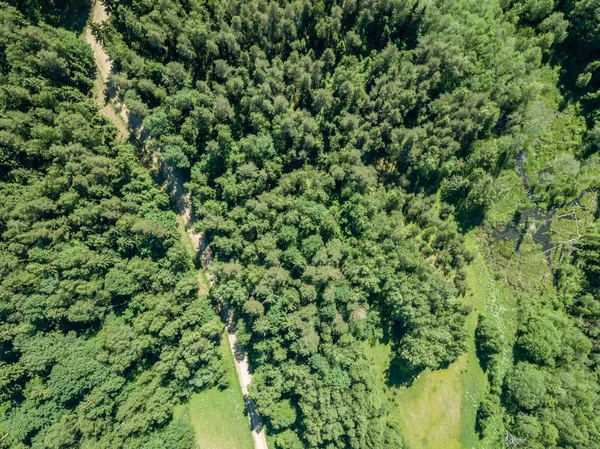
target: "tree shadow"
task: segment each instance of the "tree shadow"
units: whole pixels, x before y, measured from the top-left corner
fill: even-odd
[[[260,416],[257,411],[253,401],[248,395],[244,395],[245,406],[245,410],[248,415],[250,419],[250,424],[252,432],[260,433],[264,428],[264,424]]]
[[[485,217],[485,212],[481,211],[473,211],[457,210],[454,215],[454,217],[461,232],[461,233],[466,234],[471,230],[483,224]]]
[[[476,332],[475,337],[475,346],[476,356],[479,362],[479,364],[483,371],[486,373],[494,355],[484,349],[483,344],[482,338]]]
[[[17,0],[12,4],[34,23],[42,21],[54,27],[61,27],[78,34],[82,33],[85,27],[92,8],[92,2],[87,0],[61,0],[32,2],[24,0]]]
[[[387,373],[386,385],[390,387],[399,387],[401,386],[410,387],[423,371],[423,368],[416,368],[403,358],[396,354],[391,361]]]
[[[563,100],[559,107],[561,111],[570,103],[578,102],[587,124],[588,129],[593,126],[593,113],[597,110],[599,103],[598,97],[590,96],[588,98],[588,93],[598,90],[600,87],[600,74],[595,74],[590,83],[584,87],[578,86],[577,81],[580,74],[584,72],[588,64],[588,61],[579,61],[576,56],[577,52],[568,52],[564,47],[559,50],[558,58],[554,65],[560,66],[558,86],[563,96]]]
[[[384,344],[390,344],[392,347],[392,358],[388,367],[385,373],[386,377],[386,385],[390,387],[411,386],[415,379],[417,379],[423,369],[413,366],[405,359],[399,355],[399,346],[397,342],[399,341],[402,333],[399,326],[387,320],[382,317],[380,326],[383,332],[380,341]]]

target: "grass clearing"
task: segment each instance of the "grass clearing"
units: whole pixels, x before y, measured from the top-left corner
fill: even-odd
[[[481,247],[490,243],[481,241],[482,237],[478,236],[474,230],[465,236],[465,247],[475,255],[473,262],[466,268],[467,275],[468,295],[467,303],[473,307],[475,311],[482,313],[495,320],[507,339],[506,343],[511,343],[510,336],[516,332],[516,301],[511,295],[507,288],[494,272]],[[503,245],[504,241],[497,241],[494,245]],[[514,254],[514,248],[510,253],[511,258]]]
[[[478,406],[487,389],[487,380],[475,354],[474,338],[469,338],[469,349],[446,369],[434,371],[425,370],[410,388],[399,388],[396,395],[401,415],[400,420],[406,442],[411,449],[445,448],[452,449],[475,448],[480,440],[475,432],[475,419]],[[474,332],[477,316],[474,312],[467,318],[467,327]]]
[[[465,326],[468,336],[466,352],[447,368],[434,371],[426,370],[408,387],[391,387],[387,390],[398,412],[396,416],[402,429],[407,446],[411,449],[467,449],[485,447],[485,442],[481,442],[475,428],[477,411],[480,403],[488,392],[488,381],[476,355],[475,340],[475,331],[479,314],[483,313],[498,321],[505,334],[506,362],[506,370],[510,367],[511,348],[516,330],[516,303],[503,283],[495,278],[485,258],[475,231],[466,235],[466,245],[476,256],[474,260],[467,268],[468,291],[465,301],[473,309],[466,319]],[[366,352],[377,368],[380,382],[386,383],[388,370],[392,356],[390,344],[377,343],[367,347]]]
[[[193,395],[185,405],[177,407],[175,414],[187,412],[194,428],[199,449],[253,449],[254,445],[247,416],[245,412],[243,397],[236,373],[233,357],[228,346],[226,333],[224,333],[221,340],[221,350],[227,368],[228,388],[222,390],[216,387]]]
[[[475,430],[475,420],[478,407],[487,390],[487,378],[480,366],[475,350],[474,334],[477,321],[477,314],[474,310],[467,318],[465,326],[469,334],[466,352],[447,368],[434,371],[426,370],[408,387],[394,388],[399,414],[399,419],[408,447],[412,449],[427,449],[442,448],[453,449],[476,448],[480,442]]]
[[[396,417],[402,429],[405,440],[410,449],[435,449],[439,448],[460,449],[477,447],[479,440],[475,430],[475,421],[478,405],[487,390],[487,380],[475,353],[474,333],[477,317],[476,313],[471,313],[467,319],[466,327],[470,334],[467,352],[462,355],[448,368],[435,371],[426,370],[416,379],[410,387],[392,387],[387,390],[398,412]],[[378,369],[379,380],[385,384],[391,357],[391,348],[389,344],[377,343],[367,348],[366,353]]]

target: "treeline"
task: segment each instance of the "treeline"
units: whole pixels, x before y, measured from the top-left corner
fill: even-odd
[[[574,199],[578,194],[578,184],[575,180],[579,174],[588,171],[591,163],[598,164],[600,144],[600,29],[600,3],[596,0],[540,0],[515,1],[509,0],[501,2],[506,18],[515,23],[522,35],[537,41],[549,66],[556,69],[559,76],[557,84],[564,98],[555,114],[562,114],[565,106],[574,105],[576,110],[584,119],[584,131],[572,151],[563,151],[556,155],[555,160],[542,168],[538,179],[532,185],[534,198],[551,206],[559,206],[565,202]],[[562,143],[564,150],[568,145],[572,137],[566,134]]]
[[[223,326],[207,299],[198,297],[198,280],[193,260],[182,241],[168,196],[154,187],[150,175],[140,164],[133,146],[115,141],[116,129],[98,113],[90,94],[95,73],[91,49],[73,33],[41,23],[34,25],[10,5],[0,2],[0,448],[194,448],[194,431],[185,415],[173,421],[173,407],[192,392],[217,383],[222,369],[217,347]]]
[[[480,430],[485,437],[509,447],[538,448],[550,447],[569,448],[594,448],[600,444],[600,390],[599,385],[600,363],[600,250],[597,220],[585,233],[578,251],[564,260],[556,273],[558,295],[522,298],[520,302],[520,319],[514,351],[515,364],[504,377],[502,363],[504,349],[500,329],[491,318],[482,317],[477,328],[478,345],[491,385],[490,394],[482,404],[478,416]]]
[[[555,276],[556,293],[540,292],[538,297],[524,297],[520,299],[520,316],[514,351],[514,365],[504,378],[502,365],[503,351],[501,332],[491,318],[481,318],[477,330],[478,344],[491,385],[490,395],[482,404],[478,417],[481,434],[508,447],[539,448],[548,447],[571,448],[594,448],[600,446],[600,335],[599,330],[600,310],[598,225],[597,221],[582,232],[583,236],[576,249],[557,264]],[[507,17],[518,25],[520,32],[545,45],[540,45],[549,64],[559,64],[564,97],[580,106],[587,122],[582,144],[576,147],[574,154],[562,154],[557,160],[569,159],[582,167],[598,150],[598,118],[597,113],[598,81],[595,73],[598,55],[598,18],[600,3],[593,1],[563,2],[542,1],[508,2],[503,4]],[[565,195],[554,196],[551,191],[561,189],[560,182],[567,182],[574,186],[576,173],[566,171],[555,175],[569,178],[532,186],[536,199],[556,205],[564,204]],[[571,190],[571,198],[581,192]]]
[[[600,24],[598,18],[600,3],[596,0],[562,0],[558,1],[548,0],[529,0],[522,2],[507,0],[502,5],[508,17],[517,22],[524,31],[534,33],[540,41],[546,43],[541,47],[552,57],[551,63],[560,65],[562,75],[563,87],[569,95],[579,100],[588,116],[590,128],[596,130],[588,138],[594,140],[587,145],[592,145],[597,151],[600,116],[598,115],[600,80]],[[554,38],[549,37],[550,33]]]
[[[165,1],[107,0],[112,22],[97,28],[119,70],[111,81],[131,111],[142,117],[150,148],[157,150],[165,162],[188,173],[198,219],[216,257],[212,269],[218,281],[212,299],[233,305],[238,317],[239,340],[249,348],[256,375],[251,392],[279,448],[399,447],[400,441],[393,417],[387,413],[380,386],[361,348],[361,340],[381,337],[384,330],[393,343],[396,366],[408,373],[449,364],[464,350],[463,310],[459,294],[465,291],[463,266],[470,260],[454,218],[464,227],[479,223],[495,197],[494,177],[503,169],[514,167],[516,154],[527,144],[530,103],[539,97],[542,59],[547,46],[561,39],[560,27],[551,29],[545,39],[519,34],[517,24],[506,19],[499,5],[493,2],[419,2],[408,0],[364,2]]]

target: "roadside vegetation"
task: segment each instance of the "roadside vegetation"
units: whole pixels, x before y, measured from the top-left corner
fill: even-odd
[[[90,94],[96,72],[90,48],[72,32],[42,24],[37,26],[11,6],[0,2],[0,282],[0,448],[116,448],[177,448],[194,446],[194,429],[185,414],[172,421],[173,407],[194,393],[217,384],[224,374],[218,343],[224,326],[206,298],[199,298],[197,270],[181,238],[169,197],[155,186],[149,173],[141,166],[134,146],[116,140],[117,130],[99,114]]]

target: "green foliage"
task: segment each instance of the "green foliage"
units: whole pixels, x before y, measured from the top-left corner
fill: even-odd
[[[514,168],[515,155],[533,146],[533,135],[553,120],[553,111],[543,100],[547,59],[563,63],[565,84],[586,109],[588,132],[551,145],[556,149],[531,176],[531,200],[560,206],[579,194],[575,177],[590,176],[591,158],[598,148],[597,98],[598,76],[597,1],[420,2],[415,0],[318,2],[252,0],[233,2],[106,0],[112,21],[95,29],[114,59],[116,71],[110,82],[130,110],[142,118],[148,147],[168,165],[187,174],[199,228],[211,244],[216,285],[207,301],[196,299],[197,279],[164,194],[155,189],[130,146],[114,143],[115,130],[102,119],[88,97],[94,69],[90,51],[74,34],[45,25],[33,26],[12,7],[2,7],[0,42],[0,274],[2,423],[11,435],[0,444],[39,447],[189,447],[194,444],[186,417],[171,423],[172,406],[193,391],[216,383],[221,369],[215,348],[222,326],[208,302],[230,305],[238,318],[238,341],[248,349],[255,376],[250,392],[278,448],[401,448],[402,442],[384,401],[384,390],[359,341],[386,336],[393,350],[393,364],[414,373],[451,364],[464,350],[465,265],[472,260],[459,231],[480,223],[499,197],[497,175]],[[598,446],[598,278],[598,228],[585,229],[576,256],[567,256],[556,277],[562,301],[545,296],[522,308],[514,352],[516,363],[507,376],[507,337],[497,321],[481,315],[476,332],[478,353],[490,380],[490,393],[480,408],[479,424],[489,440],[522,443],[528,447],[588,448]],[[60,7],[70,14],[87,2],[18,3],[29,19],[63,23]]]
[[[123,268],[118,268],[114,267],[108,271],[105,277],[104,288],[112,294],[116,296],[131,296],[138,288],[136,282],[132,275],[123,271]]]
[[[364,368],[365,356],[354,349],[357,340],[390,328],[396,362],[417,371],[450,363],[464,350],[464,316],[459,296],[466,291],[464,265],[471,260],[454,218],[464,227],[479,223],[497,198],[494,178],[503,168],[510,167],[534,118],[529,104],[538,97],[542,58],[551,43],[565,39],[566,22],[562,14],[553,14],[553,3],[541,0],[512,5],[523,21],[510,20],[495,2],[429,2],[427,8],[417,1],[320,3],[247,1],[232,4],[167,1],[154,5],[134,0],[107,1],[113,14],[111,23],[99,30],[119,71],[130,79],[120,79],[120,96],[142,102],[150,111],[143,122],[153,145],[169,165],[190,170],[190,187],[201,228],[211,244],[217,283],[211,294],[214,302],[231,304],[238,317],[238,340],[248,347],[256,374],[252,395],[280,447],[382,447],[394,438],[384,409],[378,405],[379,387]],[[535,193],[547,201],[561,201],[572,194],[563,172],[581,162],[564,157],[559,165],[546,167]],[[483,320],[478,335],[497,393],[503,381],[494,361],[500,350],[495,329]],[[520,35],[516,22],[542,30],[546,37]],[[523,350],[536,350],[523,335]]]
[[[285,400],[279,402],[273,406],[272,412],[271,425],[276,429],[289,428],[296,420],[296,412],[291,404],[290,400]]]
[[[476,338],[478,357],[486,370],[490,369],[496,356],[502,351],[502,345],[500,335],[500,331],[497,324],[494,320],[480,315],[477,325],[476,332]]]
[[[544,376],[544,372],[530,363],[523,362],[516,365],[513,372],[507,377],[507,387],[510,400],[518,407],[523,410],[530,411],[541,405],[543,398],[547,391],[546,381]]]
[[[13,8],[0,3],[0,80],[1,86],[0,117],[0,334],[1,407],[0,426],[3,430],[0,447],[194,448],[193,428],[182,419],[171,423],[173,405],[197,389],[215,384],[220,374],[220,362],[216,347],[223,326],[207,301],[198,299],[196,273],[180,239],[175,215],[169,208],[169,198],[154,187],[148,172],[140,166],[132,146],[115,142],[116,130],[101,117],[89,96],[94,71],[91,50],[72,33],[44,25],[33,27]]]

